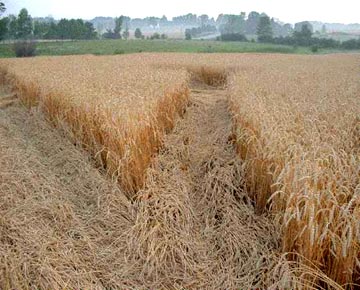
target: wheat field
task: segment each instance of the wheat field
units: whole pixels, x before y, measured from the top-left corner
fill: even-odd
[[[144,171],[149,164],[153,154],[160,146],[162,135],[173,127],[174,120],[177,114],[182,114],[188,100],[188,91],[186,86],[187,76],[185,71],[171,71],[164,69],[153,69],[140,56],[135,60],[127,61],[120,58],[113,58],[86,56],[80,57],[53,58],[48,57],[4,63],[8,70],[8,76],[25,104],[29,107],[39,105],[51,122],[62,127],[66,127],[74,139],[87,149],[97,160],[100,166],[104,168],[111,176],[118,179],[124,188],[129,192],[136,192],[143,184]]]
[[[358,79],[360,59],[356,57],[325,57],[305,58],[295,61],[290,57],[278,63],[264,67],[262,63],[255,64],[244,73],[233,76],[229,83],[231,106],[235,117],[238,151],[247,168],[246,180],[249,194],[256,200],[256,207],[259,212],[268,209],[274,213],[282,230],[282,247],[284,252],[292,252],[299,255],[293,258],[311,262],[320,267],[333,279],[342,284],[352,281],[358,281],[359,275],[360,176],[359,149],[360,84]]]
[[[238,54],[138,54],[119,56],[74,56],[0,60],[1,80],[29,111],[57,129],[50,134],[63,134],[70,152],[74,144],[89,160],[78,163],[96,169],[76,179],[79,184],[100,170],[104,175],[93,177],[99,185],[84,186],[95,203],[89,208],[82,203],[78,214],[72,205],[62,210],[55,190],[41,188],[40,182],[49,183],[45,188],[58,188],[50,181],[21,181],[12,183],[10,160],[20,166],[20,162],[14,159],[8,135],[3,133],[0,177],[3,205],[0,209],[0,242],[5,250],[0,253],[1,269],[4,279],[0,279],[0,288],[11,289],[232,289],[355,289],[360,280],[360,56],[356,54],[313,56]],[[37,207],[39,192],[46,197],[60,227],[77,229],[84,238],[74,244],[66,238],[54,234],[52,242],[57,244],[48,252],[23,242],[41,232],[36,224],[21,222],[12,213],[31,216],[33,211],[23,206]],[[64,204],[85,198],[77,193],[73,196],[64,189]],[[38,198],[23,201],[21,188],[25,188],[29,199],[32,194]],[[39,172],[40,180],[46,176],[47,162]],[[26,163],[26,150],[22,149],[21,163]],[[37,243],[41,244],[50,242],[43,236]],[[10,238],[12,231],[19,233],[16,239]],[[16,200],[14,210],[8,200]],[[70,244],[61,245],[62,238]],[[45,217],[38,213],[38,218],[43,221]],[[24,172],[32,171],[30,164]]]

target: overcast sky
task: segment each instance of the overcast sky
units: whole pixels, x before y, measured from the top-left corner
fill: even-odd
[[[17,14],[20,9],[24,7],[28,9],[29,13],[34,17],[50,15],[57,19],[62,18],[77,18],[90,19],[96,16],[113,16],[126,15],[132,17],[160,16],[165,15],[169,18],[188,13],[203,14],[207,14],[214,17],[221,13],[225,13],[238,14],[243,11],[248,13],[252,11],[264,12],[271,16],[279,19],[284,22],[288,22],[293,23],[305,20],[316,20],[326,22],[360,23],[359,0],[299,0],[295,1],[287,0],[222,0],[218,1],[206,0],[129,0],[125,1],[113,0],[92,1],[90,0],[5,0],[5,4],[8,9],[7,14]]]

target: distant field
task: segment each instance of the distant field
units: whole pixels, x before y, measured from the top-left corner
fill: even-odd
[[[211,53],[215,52],[224,53],[243,53],[247,52],[264,53],[285,53],[306,54],[311,53],[309,48],[296,47],[282,45],[266,44],[246,42],[228,42],[208,41],[194,40],[190,41],[180,40],[126,40],[94,40],[90,41],[79,41],[39,42],[37,55],[75,55],[86,54],[107,55],[127,53],[152,52],[178,52],[201,53]],[[12,44],[0,44],[0,57],[14,57],[15,55],[12,49]]]

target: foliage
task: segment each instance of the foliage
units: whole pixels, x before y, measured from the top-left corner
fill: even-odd
[[[203,40],[204,41],[196,40],[188,41],[184,40],[168,41],[164,41],[160,40],[156,41],[141,40],[130,40],[126,41],[120,40],[115,40],[111,41],[103,39],[104,40],[71,41],[59,42],[55,41],[47,42],[43,41],[37,43],[38,50],[36,55],[63,55],[86,54],[111,55],[114,53],[114,49],[120,49],[128,53],[135,53],[140,51],[145,52],[191,52],[195,53],[204,51],[208,46],[212,46],[213,52],[224,53],[230,52],[232,53],[236,52],[241,53],[245,52],[268,53],[295,53],[308,54],[310,51],[301,47],[295,48],[292,46],[272,44],[255,43],[245,42],[227,42]],[[14,57],[15,55],[10,44],[0,44],[0,57]]]
[[[198,21],[197,15],[195,14],[190,13],[186,15],[184,15],[173,17],[172,21],[173,19],[174,24],[191,25],[197,25]]]
[[[360,38],[358,39],[353,39],[346,41],[343,42],[341,46],[342,46],[342,48],[350,50],[359,49],[360,49]]]
[[[36,55],[36,42],[31,40],[26,40],[24,41],[17,41],[14,45],[14,50],[16,57],[31,57]]]
[[[8,24],[8,30],[7,37],[5,38],[11,39],[15,39],[17,31],[17,17],[13,15],[9,15],[8,18],[9,19]]]
[[[144,37],[140,29],[141,28],[136,28],[134,34],[135,38],[138,39],[142,39]]]
[[[281,36],[285,37],[291,35],[293,31],[292,25],[290,24],[282,24],[274,20],[276,19],[272,18],[271,21],[271,27],[273,32],[273,36],[279,37]]]
[[[9,18],[7,17],[0,19],[0,41],[3,40],[4,40],[8,33]]]
[[[294,38],[296,44],[299,45],[307,46],[311,45],[312,39],[311,41],[312,36],[312,32],[308,25],[304,24],[301,28],[301,30],[295,30],[293,34],[293,38]]]
[[[121,49],[117,49],[114,51],[114,55],[118,55],[125,54],[125,51]]]
[[[311,45],[311,50],[313,53],[317,53],[319,49],[318,45],[313,45],[312,47]]]
[[[6,11],[6,8],[4,2],[0,1],[0,14]]]
[[[107,39],[121,39],[122,37],[122,32],[121,34],[122,27],[124,23],[125,18],[124,16],[120,16],[115,18],[115,26],[114,30],[108,29],[107,30],[102,36]],[[124,35],[128,37],[128,31],[126,34],[126,31]]]
[[[109,29],[106,29],[108,30],[104,33],[103,33],[102,37],[106,39],[121,39],[121,35],[117,33],[116,34],[113,30]]]
[[[160,34],[156,32],[157,33],[155,33],[150,36],[150,40],[152,40],[161,39],[161,35]]]
[[[257,29],[257,34],[259,43],[260,42],[269,42],[271,41],[273,37],[273,33],[270,19],[268,16],[264,15],[260,17],[259,23]]]
[[[321,48],[344,48],[340,42],[333,39],[323,38],[317,38],[315,37],[307,38],[291,36],[287,36],[289,37],[282,37],[272,38],[271,43],[284,45],[303,46],[305,47],[316,46],[320,49]]]
[[[126,41],[128,39],[130,35],[129,30],[130,29],[126,28],[123,33],[122,36]]]
[[[46,23],[46,26],[48,26],[44,36],[42,37],[45,39],[59,39],[59,30],[58,25],[54,22],[50,22],[52,23]],[[40,28],[40,30],[39,33],[41,30]]]
[[[46,22],[40,21],[34,21],[33,26],[34,24],[34,29],[33,33],[35,38],[38,39],[44,39],[47,34],[48,34],[50,29],[51,29],[51,24]]]
[[[305,26],[307,31],[308,29],[311,33],[311,35],[314,31],[312,24],[308,21],[302,21],[304,22],[299,22],[295,24],[294,30],[298,32],[300,32],[304,29],[303,27]]]
[[[24,8],[20,10],[17,20],[17,25],[16,38],[19,39],[24,39],[28,38],[32,35],[33,29],[32,25],[32,21],[31,17],[28,12],[25,8]]]
[[[244,34],[245,32],[245,16],[246,15],[242,14],[240,15],[223,15],[222,20],[220,20],[224,23],[220,25],[219,29],[222,35],[223,34],[232,34],[237,33]]]
[[[309,47],[312,52],[318,52],[319,49],[333,49],[356,50],[360,50],[360,39],[352,39],[342,42],[335,40],[331,38],[325,38],[313,37],[311,30],[308,25],[303,25],[300,31],[299,27],[294,31],[292,36],[281,37],[276,37],[268,40],[267,43],[271,43],[281,45],[290,45],[295,46]]]
[[[224,41],[239,41],[244,42],[248,41],[248,40],[245,35],[238,33],[235,33],[231,34],[221,34],[221,37],[220,35],[219,40]]]
[[[321,32],[322,34],[326,34],[327,33],[327,29],[325,24],[323,24],[322,27]]]
[[[204,25],[204,26],[189,28],[185,30],[185,39],[187,34],[191,35],[191,38],[198,37],[203,36],[201,35],[206,35],[218,32],[216,26],[210,25]]]
[[[18,17],[10,16],[5,20],[7,23],[6,34],[6,38],[11,39],[27,39],[31,38],[42,39],[73,39],[71,40],[79,39],[95,39],[97,35],[92,23],[83,21],[82,19],[62,19],[57,23],[54,21],[43,21],[37,20],[33,22],[31,17],[28,13],[26,9],[22,9],[19,14]],[[1,29],[1,23],[0,25],[0,31]]]
[[[46,39],[74,39],[72,40],[79,39],[94,39],[97,35],[94,28],[92,23],[89,22],[85,22],[81,19],[61,19],[58,24],[54,24],[50,25],[48,32],[45,36]],[[54,29],[53,31],[50,29]]]
[[[31,17],[26,9],[21,9],[18,16],[10,15],[0,20],[1,21],[0,26],[0,37],[3,39],[26,39],[31,37],[33,32],[32,21]]]
[[[245,30],[246,34],[255,35],[257,32],[257,28],[260,20],[261,14],[255,11],[253,11],[249,13],[247,20],[246,19]]]
[[[115,19],[115,24],[114,33],[115,35],[119,35],[119,36],[121,35],[121,31],[123,22],[123,16],[121,16],[116,18]],[[120,38],[122,37],[117,37]]]
[[[156,17],[147,17],[146,19],[148,26],[155,27],[159,24],[160,19]]]

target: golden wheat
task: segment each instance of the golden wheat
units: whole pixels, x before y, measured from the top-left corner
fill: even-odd
[[[228,80],[232,110],[234,114],[238,144],[238,151],[247,168],[246,173],[247,189],[256,201],[258,211],[262,212],[268,204],[282,227],[283,251],[299,253],[301,262],[310,261],[339,283],[359,282],[360,208],[360,162],[359,149],[360,83],[358,78],[360,71],[360,58],[356,56],[321,56],[319,57],[287,57],[275,59],[265,64],[260,60],[253,62],[253,67],[245,72],[239,71]]]
[[[358,100],[360,93],[360,57],[356,55],[305,56],[238,54],[139,54],[135,55],[105,57],[85,56],[63,57],[48,57],[20,60],[1,60],[0,66],[4,71],[1,75],[1,82],[11,82],[15,90],[28,107],[38,105],[52,123],[69,131],[73,140],[80,143],[108,173],[115,177],[130,195],[142,187],[145,181],[146,171],[154,155],[160,147],[164,134],[172,129],[177,115],[182,115],[188,102],[190,79],[217,86],[225,86],[233,119],[237,151],[243,162],[246,190],[255,202],[257,213],[269,212],[274,216],[282,234],[282,250],[299,268],[280,267],[278,288],[290,288],[294,284],[298,288],[312,288],[321,280],[326,287],[359,283],[360,207],[360,104]],[[299,279],[293,284],[282,279],[281,271],[294,272]],[[137,233],[143,243],[144,228],[140,218],[140,227],[128,232]],[[139,206],[147,214],[151,212],[144,200]],[[156,262],[145,255],[150,264]],[[185,212],[190,210],[183,207],[178,211]],[[158,246],[155,236],[153,246]],[[176,200],[176,207],[181,207]]]
[[[176,115],[182,114],[188,100],[187,75],[185,70],[154,69],[140,58],[131,61],[118,57],[104,57],[82,56],[80,57],[61,57],[57,58],[47,57],[31,59],[3,61],[3,65],[7,67],[7,73],[20,97],[26,105],[31,106],[38,105],[46,114],[50,121],[57,125],[68,127],[75,140],[91,152],[101,166],[105,168],[109,174],[117,178],[125,189],[129,192],[134,192],[140,188],[144,182],[144,173],[150,162],[152,157],[159,147],[164,133],[172,129]]]

